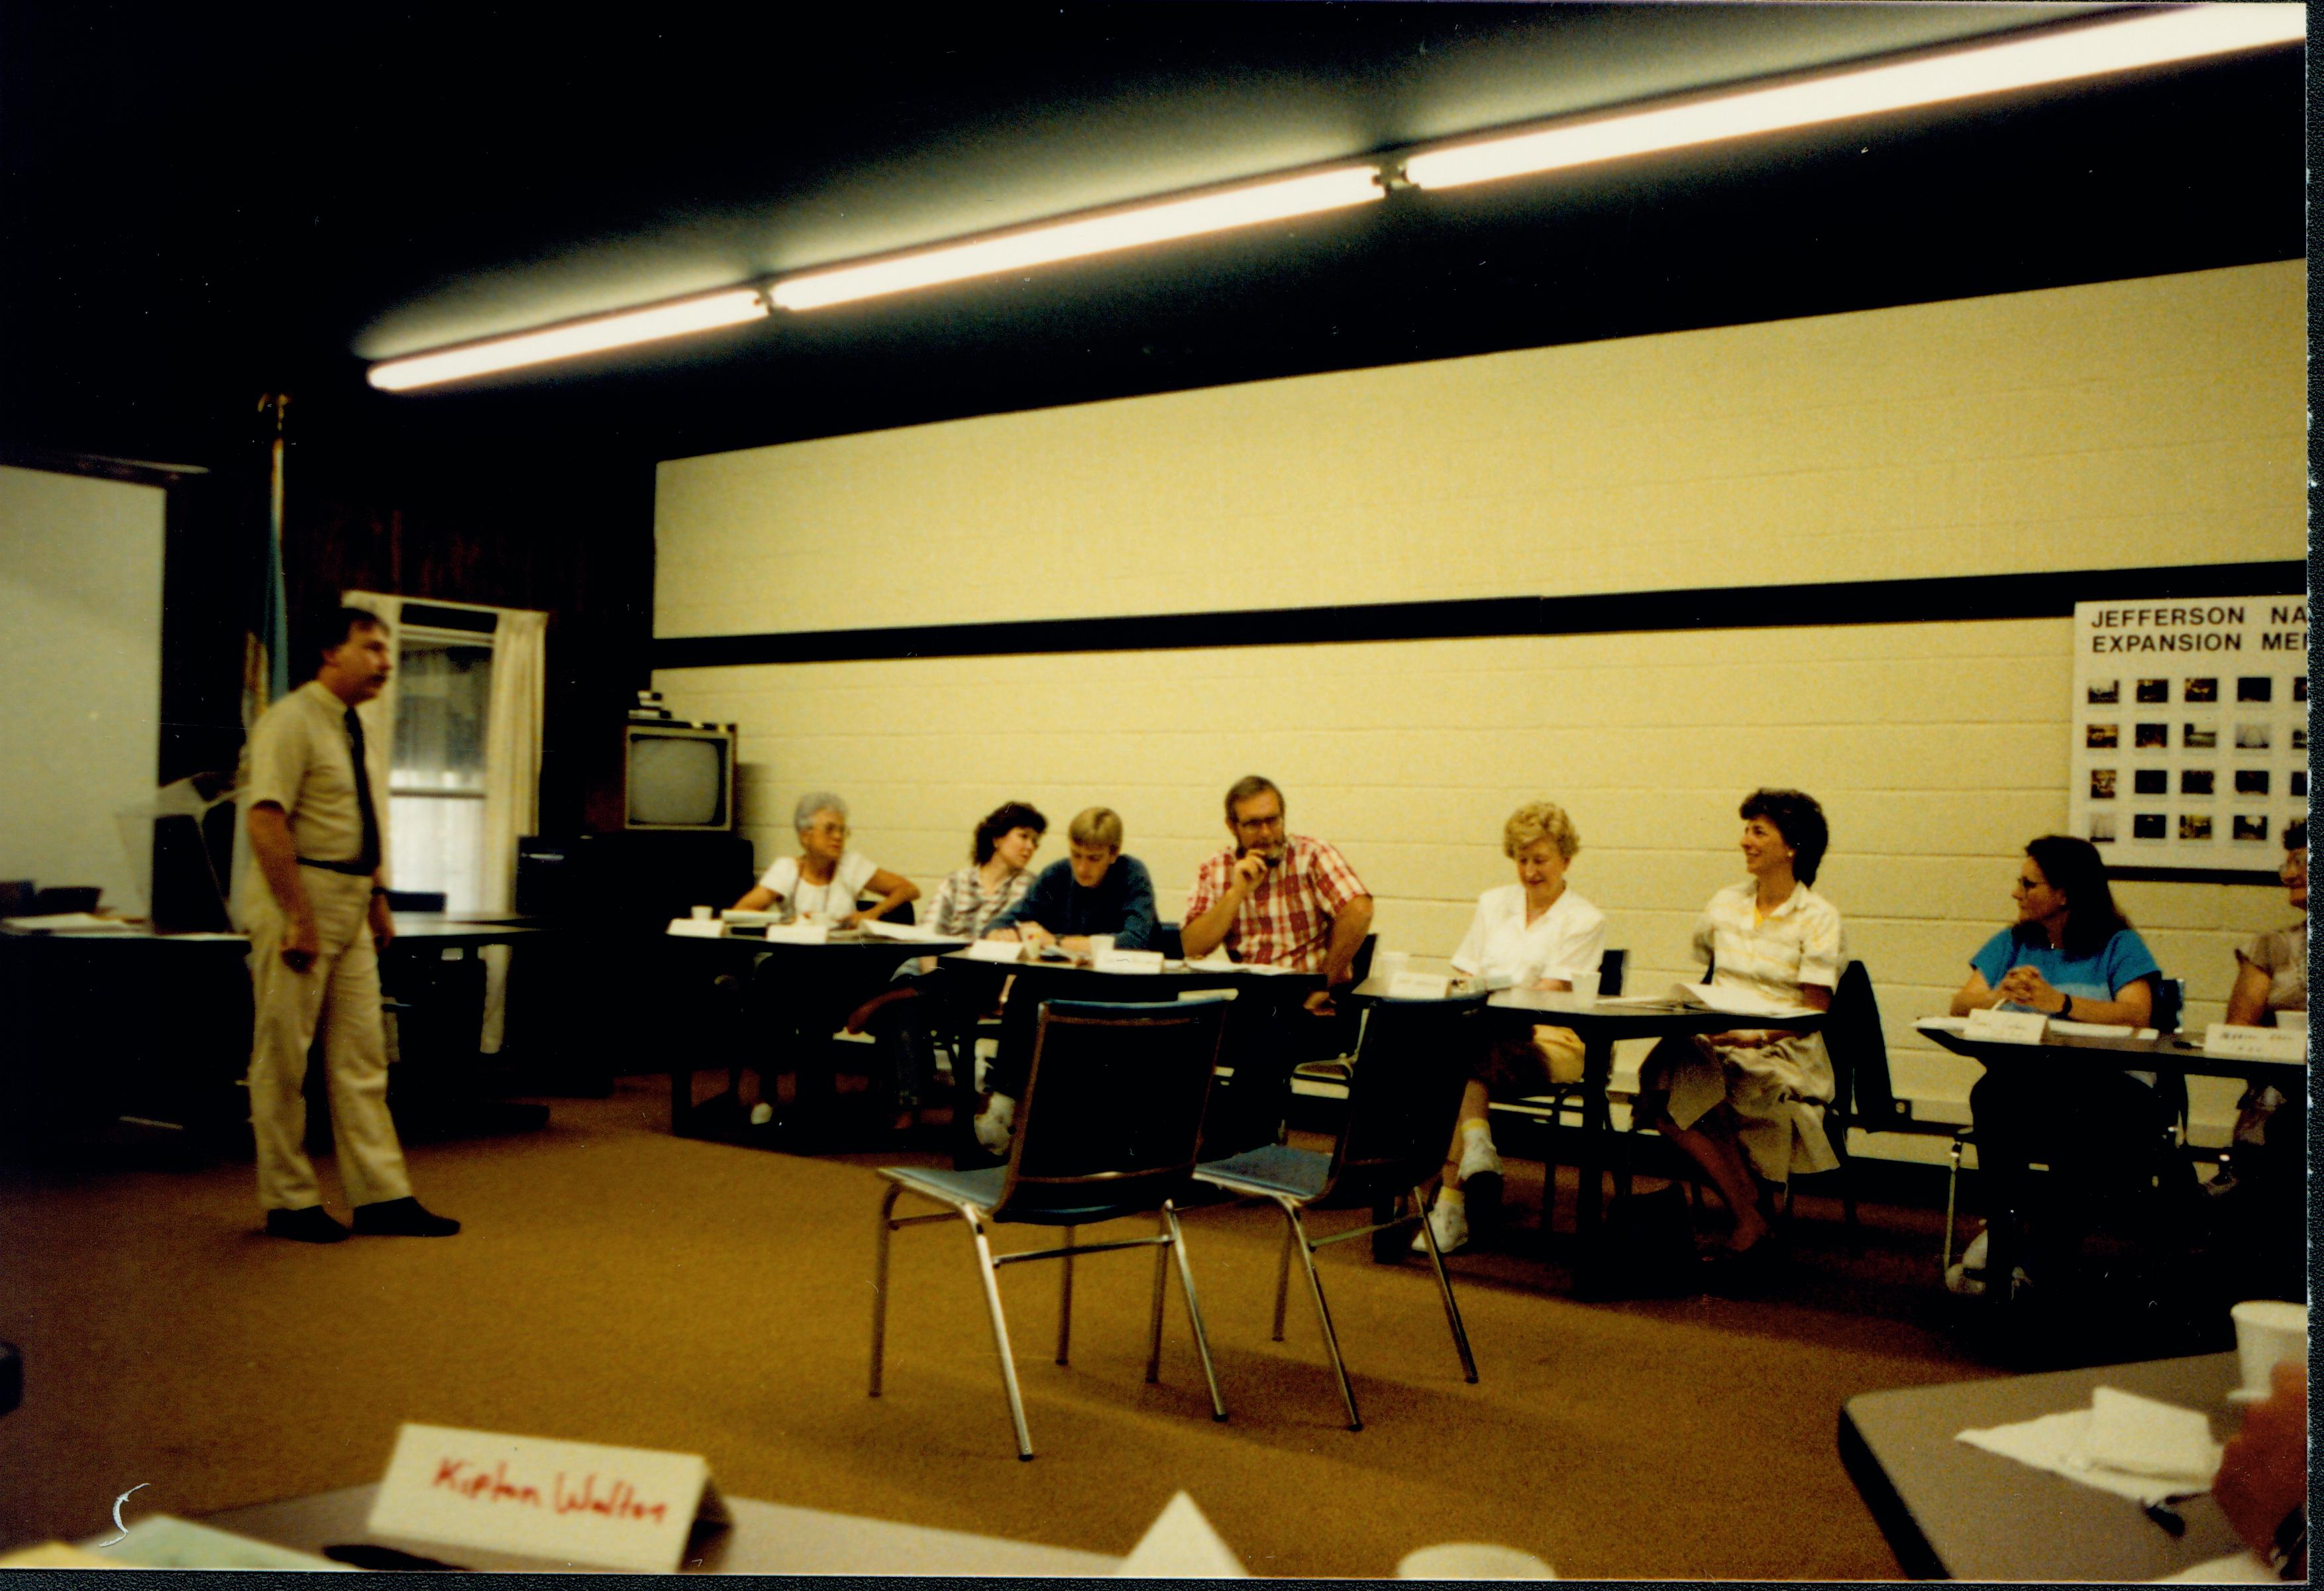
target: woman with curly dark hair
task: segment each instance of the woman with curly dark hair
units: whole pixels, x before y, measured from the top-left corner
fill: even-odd
[[[1775,1026],[1664,1041],[1642,1067],[1637,1117],[1655,1125],[1703,1170],[1729,1209],[1733,1226],[1723,1241],[1703,1248],[1702,1258],[1719,1272],[1761,1259],[1772,1231],[1773,1194],[1792,1174],[1832,1169],[1838,1162],[1823,1128],[1823,1109],[1835,1096],[1834,1075],[1821,1037]],[[1740,846],[1749,880],[1722,890],[1708,903],[1693,931],[1694,954],[1713,967],[1711,984],[1756,995],[1770,1005],[1828,1010],[1847,959],[1840,912],[1812,888],[1830,838],[1821,805],[1803,791],[1762,788],[1742,801]]]

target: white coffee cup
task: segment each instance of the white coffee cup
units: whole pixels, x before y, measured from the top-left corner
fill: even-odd
[[[1090,935],[1088,939],[1091,957],[1093,961],[1103,957],[1114,949],[1116,942],[1116,935]]]
[[[1546,1561],[1521,1549],[1492,1543],[1452,1542],[1422,1548],[1406,1555],[1397,1565],[1396,1575],[1400,1578],[1438,1580],[1488,1580],[1555,1579],[1555,1572]]]
[[[1384,988],[1393,978],[1409,968],[1410,953],[1402,951],[1376,951],[1371,961],[1367,981],[1376,984]]]
[[[1585,1009],[1596,1003],[1601,984],[1601,973],[1594,970],[1573,974],[1571,978],[1572,999],[1577,1009]]]
[[[2307,1312],[2305,1306],[2293,1300],[2259,1300],[2236,1303],[2230,1311],[2236,1329],[2243,1384],[2240,1391],[2246,1397],[2264,1397],[2269,1392],[2272,1368],[2284,1360],[2306,1359]]]
[[[692,920],[706,920],[713,919],[715,915],[715,909],[707,905],[696,905],[690,908]]]

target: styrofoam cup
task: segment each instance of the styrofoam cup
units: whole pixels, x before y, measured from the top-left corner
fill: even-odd
[[[1406,1555],[1397,1564],[1396,1573],[1399,1578],[1435,1580],[1510,1580],[1557,1578],[1553,1568],[1542,1559],[1515,1548],[1494,1544],[1470,1542],[1450,1542],[1422,1548]]]
[[[1585,1009],[1596,1003],[1601,984],[1601,975],[1597,970],[1573,974],[1571,978],[1572,991],[1576,1007]]]
[[[2290,1300],[2263,1300],[2239,1302],[2232,1308],[2245,1394],[2263,1397],[2269,1392],[2272,1368],[2280,1361],[2306,1358],[2307,1311],[2304,1305]]]
[[[707,905],[696,905],[690,908],[692,920],[706,920],[713,919],[716,914],[714,907]]]
[[[1088,940],[1093,960],[1102,957],[1113,950],[1116,941],[1116,935],[1090,935]]]

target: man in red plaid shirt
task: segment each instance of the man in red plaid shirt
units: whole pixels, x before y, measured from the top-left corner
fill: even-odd
[[[1291,1070],[1301,1060],[1343,1052],[1348,1037],[1332,993],[1351,981],[1351,964],[1370,927],[1373,901],[1345,858],[1329,843],[1286,833],[1284,797],[1269,780],[1250,774],[1228,791],[1224,809],[1234,846],[1203,863],[1185,904],[1181,936],[1185,956],[1198,958],[1222,945],[1236,961],[1323,974],[1327,986],[1305,996],[1305,1016],[1296,1010],[1236,1045],[1234,1093],[1242,1096],[1235,1124],[1205,1127],[1205,1157],[1252,1146],[1246,1139],[1271,1142],[1280,1123]]]

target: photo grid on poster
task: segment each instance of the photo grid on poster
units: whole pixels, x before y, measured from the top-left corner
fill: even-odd
[[[2070,831],[2091,840],[2113,865],[2273,871],[2279,863],[2284,825],[2307,814],[2306,599],[2281,596],[2190,599],[2163,597],[2078,604],[2070,737]]]

